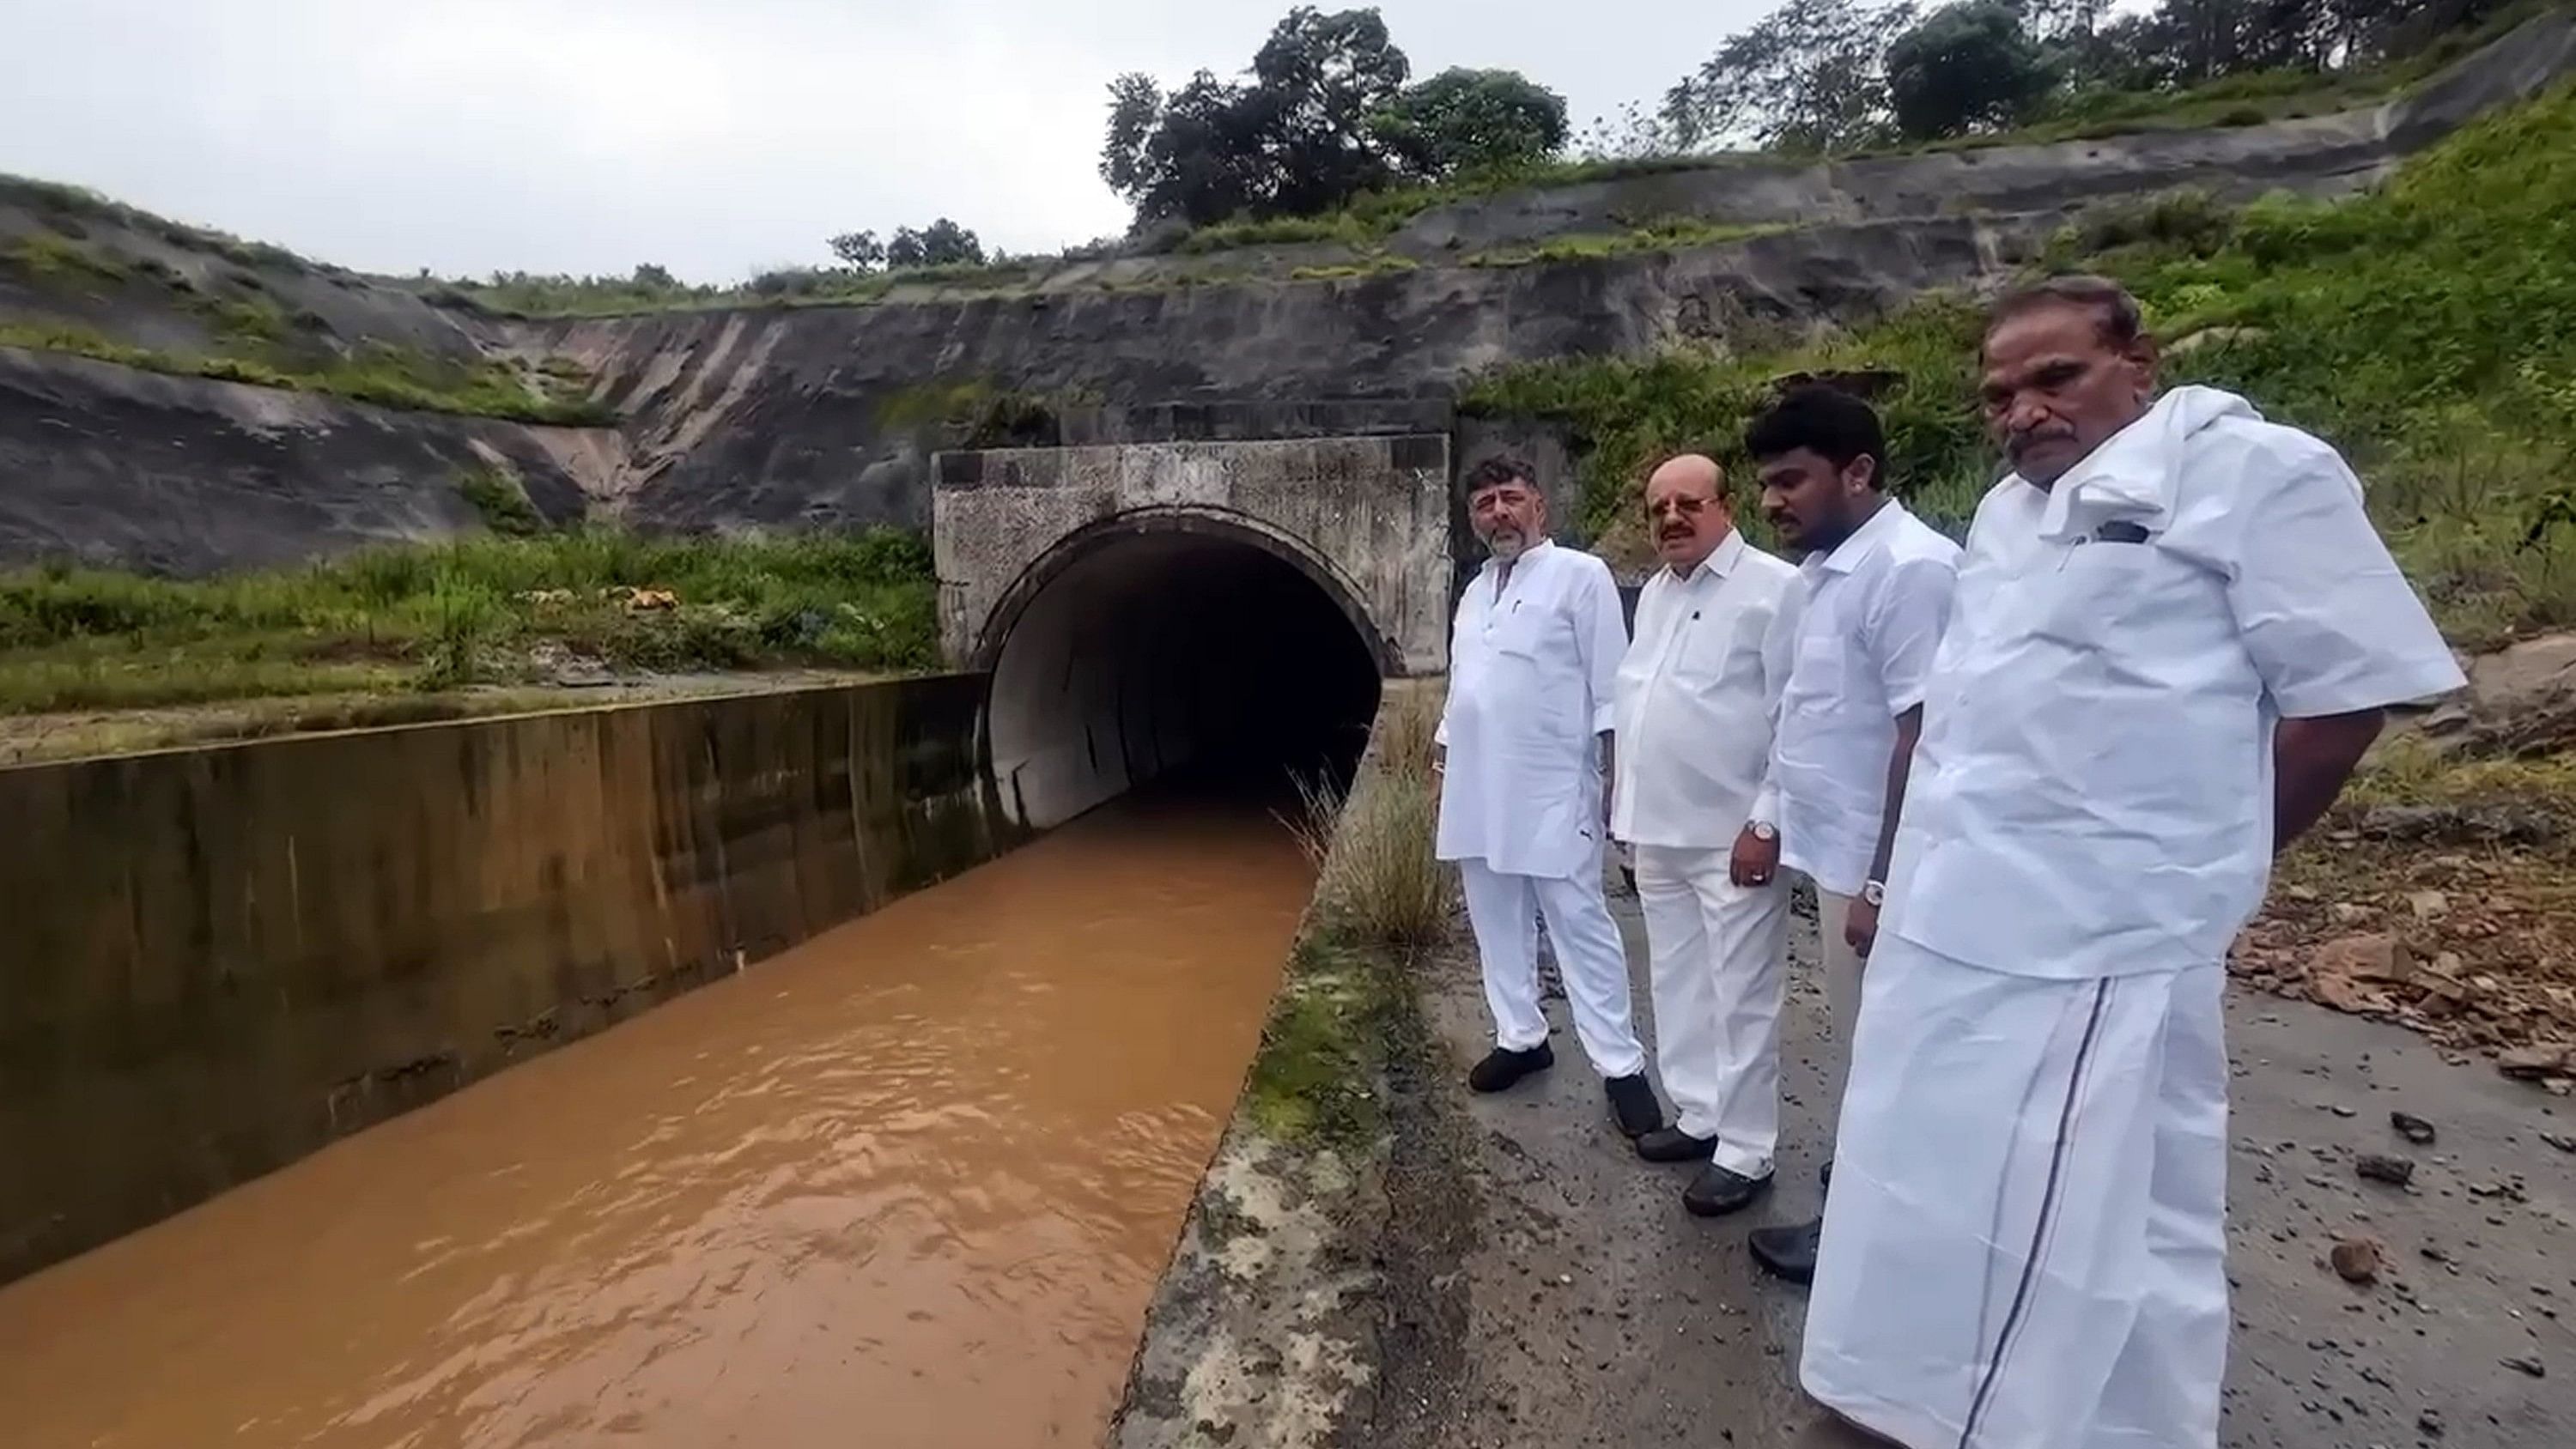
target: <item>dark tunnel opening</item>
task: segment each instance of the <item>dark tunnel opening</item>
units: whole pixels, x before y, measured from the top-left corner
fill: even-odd
[[[1007,631],[993,660],[988,718],[995,769],[1004,805],[1029,825],[1046,829],[1147,782],[1174,790],[1289,793],[1292,776],[1348,781],[1376,710],[1382,668],[1359,613],[1338,587],[1232,529],[1194,528],[1127,533],[1096,541],[1043,580],[1000,624]]]

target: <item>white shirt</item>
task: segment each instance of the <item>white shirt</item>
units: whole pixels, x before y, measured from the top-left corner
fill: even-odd
[[[1601,839],[1599,735],[1612,729],[1614,679],[1627,640],[1622,608],[1609,567],[1593,555],[1542,541],[1521,554],[1505,582],[1498,565],[1489,559],[1460,601],[1452,639],[1450,687],[1437,739],[1447,750],[1437,833],[1437,857],[1443,860],[1482,859],[1495,872],[1563,879],[1598,866]]]
[[[2278,719],[2332,715],[2432,697],[2464,683],[2456,662],[2367,519],[2359,482],[2331,448],[2307,434],[2265,422],[2243,399],[2211,388],[2177,388],[2046,491],[2009,477],[1984,498],[1974,523],[1912,773],[1882,928],[1941,954],[2001,973],[2080,980],[2216,963],[2262,900],[2271,864],[2274,730]]]
[[[1869,877],[1879,843],[1896,718],[1920,703],[1948,615],[1960,549],[1891,499],[1831,552],[1800,563],[1808,587],[1792,673],[1782,702],[1768,792],[1755,811],[1780,827],[1782,864],[1809,874],[1823,891],[1856,896]]]
[[[1662,567],[1642,586],[1635,617],[1635,635],[1618,670],[1613,837],[1631,844],[1713,850],[1730,846],[1747,822],[1767,777],[1774,727],[1793,658],[1805,586],[1796,567],[1747,543],[1733,530],[1685,579]]]

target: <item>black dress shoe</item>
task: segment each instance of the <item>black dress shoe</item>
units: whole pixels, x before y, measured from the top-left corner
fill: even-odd
[[[1714,1137],[1696,1137],[1674,1125],[1647,1133],[1635,1141],[1639,1157],[1651,1162],[1667,1163],[1708,1160],[1713,1153],[1718,1140]]]
[[[1536,1047],[1524,1050],[1514,1050],[1497,1047],[1472,1068],[1468,1079],[1471,1089],[1480,1093],[1500,1092],[1516,1084],[1525,1077],[1553,1066],[1552,1047],[1544,1041]]]
[[[1662,1128],[1664,1124],[1662,1109],[1645,1075],[1641,1072],[1605,1080],[1605,1090],[1620,1130],[1631,1139],[1641,1138]]]
[[[1750,1178],[1711,1163],[1683,1192],[1685,1209],[1698,1217],[1716,1217],[1734,1213],[1748,1206],[1771,1186],[1771,1177]]]
[[[1821,1236],[1821,1219],[1807,1224],[1761,1228],[1748,1236],[1749,1249],[1757,1264],[1767,1272],[1792,1283],[1804,1285],[1813,1282]]]

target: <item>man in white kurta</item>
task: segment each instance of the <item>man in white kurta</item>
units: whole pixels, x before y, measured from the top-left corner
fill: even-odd
[[[1636,607],[1635,636],[1618,672],[1613,837],[1634,847],[1636,885],[1649,943],[1656,1060],[1676,1121],[1636,1141],[1647,1161],[1709,1163],[1683,1193],[1685,1208],[1702,1217],[1734,1212],[1750,1204],[1771,1179],[1779,1122],[1779,1039],[1788,916],[1787,888],[1770,865],[1755,869],[1735,851],[1767,779],[1774,722],[1790,671],[1803,588],[1797,568],[1748,544],[1734,525],[1719,465],[1702,455],[1682,455],[1656,468],[1645,487],[1649,526],[1663,565],[1644,584]]]
[[[1544,496],[1525,463],[1493,458],[1466,475],[1470,522],[1492,554],[1460,600],[1452,641],[1449,691],[1437,738],[1445,752],[1436,845],[1439,859],[1457,862],[1495,1028],[1496,1046],[1469,1074],[1478,1091],[1499,1091],[1554,1062],[1536,967],[1537,921],[1545,919],[1580,1043],[1604,1081],[1617,1122],[1632,1139],[1662,1125],[1632,1021],[1623,943],[1607,911],[1602,878],[1606,837],[1604,773],[1610,764],[1614,677],[1627,641],[1622,608],[1608,568],[1599,558],[1546,540]]]
[[[2225,951],[2261,901],[2273,853],[2327,810],[2392,706],[2459,686],[2460,670],[2368,521],[2358,480],[2327,444],[2262,419],[2242,397],[2196,386],[2153,397],[2155,355],[2134,303],[2112,283],[2074,277],[2041,284],[1999,303],[1984,348],[1986,414],[2016,468],[1979,506],[1934,677],[1864,996],[1801,1366],[1807,1389],[1850,1421],[1916,1449],[2215,1449],[2230,1318],[2224,1255],[2227,1066],[2221,1018]]]

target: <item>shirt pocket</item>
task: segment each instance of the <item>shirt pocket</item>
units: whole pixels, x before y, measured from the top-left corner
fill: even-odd
[[[1701,610],[1681,622],[1682,637],[1675,644],[1673,670],[1675,678],[1694,685],[1713,685],[1726,678],[1743,652],[1759,649],[1764,619],[1756,610],[1739,608],[1714,617]]]
[[[1547,651],[1552,618],[1549,610],[1524,600],[1506,600],[1498,606],[1487,628],[1487,645],[1497,652],[1534,662],[1543,659]]]
[[[2078,649],[2095,650],[2114,642],[2124,619],[2140,606],[2158,571],[2162,552],[2152,544],[2092,541],[2068,545],[2056,568],[2033,580],[2030,629],[2040,636]]]

